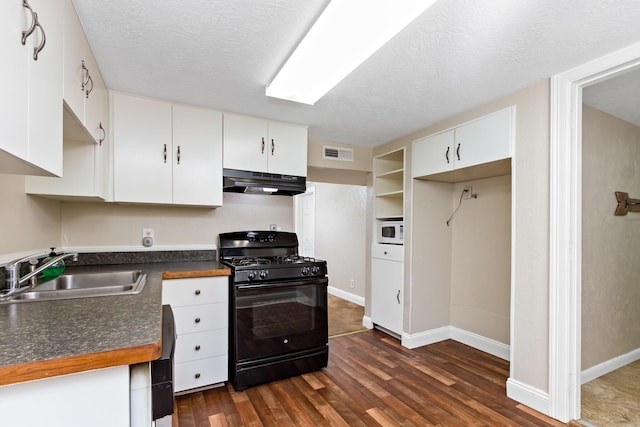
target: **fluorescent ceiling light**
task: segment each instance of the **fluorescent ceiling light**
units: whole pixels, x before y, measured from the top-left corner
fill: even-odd
[[[266,90],[268,96],[312,105],[369,57],[435,2],[435,0],[332,0]]]

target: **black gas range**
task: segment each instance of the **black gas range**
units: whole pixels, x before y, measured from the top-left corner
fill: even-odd
[[[272,231],[244,231],[229,233],[221,233],[218,237],[218,247],[219,261],[231,269],[230,284],[230,315],[229,379],[237,390],[262,383],[301,374],[326,367],[328,358],[327,266],[325,261],[298,255],[298,238],[295,233]]]

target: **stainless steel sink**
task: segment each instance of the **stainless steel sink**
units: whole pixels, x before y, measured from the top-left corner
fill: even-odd
[[[10,298],[9,301],[47,300],[121,295],[136,294],[142,291],[146,281],[146,274],[138,270],[123,271],[96,273],[79,273],[65,274],[37,286],[30,290]]]

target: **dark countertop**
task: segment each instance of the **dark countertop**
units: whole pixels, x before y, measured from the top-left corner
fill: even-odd
[[[35,301],[0,304],[0,385],[112,366],[145,362],[158,358],[161,350],[161,311],[162,279],[229,275],[230,271],[214,261],[151,263],[118,265],[68,266],[66,272],[141,270],[147,273],[146,285],[140,294],[45,301]]]

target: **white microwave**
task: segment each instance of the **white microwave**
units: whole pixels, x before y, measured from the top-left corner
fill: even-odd
[[[378,223],[377,228],[377,238],[378,243],[395,244],[402,245],[404,236],[403,223],[402,221],[383,221]]]

